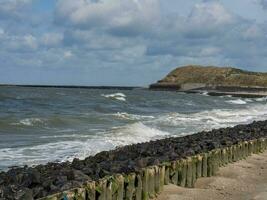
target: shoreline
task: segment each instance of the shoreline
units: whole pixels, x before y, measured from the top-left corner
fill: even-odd
[[[106,151],[99,153],[94,156],[89,156],[84,160],[74,159],[72,163],[67,162],[61,163],[49,163],[46,165],[39,165],[33,168],[29,167],[12,169],[7,172],[0,172],[0,186],[0,197],[8,199],[18,198],[18,195],[29,195],[34,198],[40,198],[63,191],[67,191],[76,188],[83,188],[84,183],[91,181],[97,181],[99,185],[104,183],[100,180],[105,180],[105,177],[113,177],[112,180],[117,179],[121,180],[124,175],[129,175],[132,173],[143,174],[142,170],[150,166],[157,166],[163,163],[167,164],[173,161],[181,160],[204,153],[211,152],[218,149],[237,147],[247,141],[257,140],[253,145],[258,145],[257,141],[259,138],[267,138],[267,121],[259,121],[244,125],[240,125],[230,128],[223,128],[214,130],[207,132],[200,132],[195,134],[182,137],[172,138],[168,138],[160,140],[137,144],[121,147],[111,151]],[[211,176],[215,169],[209,172]],[[237,154],[233,159],[238,159]],[[12,185],[13,189],[10,188]],[[112,176],[118,174],[114,177]],[[12,198],[7,198],[9,196]]]
[[[201,178],[196,181],[195,188],[191,189],[187,188],[183,188],[175,185],[170,185],[164,186],[163,192],[155,199],[158,200],[201,200],[212,200],[214,199],[219,200],[230,199],[234,200],[243,199],[253,199],[262,200],[267,198],[267,169],[266,165],[267,161],[267,150],[263,154],[254,154],[246,159],[235,163],[230,164],[224,167],[220,168],[218,172],[215,176],[206,178]]]

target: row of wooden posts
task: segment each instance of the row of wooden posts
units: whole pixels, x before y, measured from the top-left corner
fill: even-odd
[[[143,169],[136,173],[131,173],[127,175],[118,174],[95,181],[91,181],[84,184],[84,187],[52,195],[47,197],[41,198],[41,200],[126,200],[145,200],[155,198],[163,189],[163,185],[174,184],[183,187],[193,188],[197,179],[201,177],[209,177],[215,175],[219,168],[228,164],[234,162],[244,159],[252,154],[257,154],[262,152],[267,149],[267,139],[260,139],[242,142],[232,146],[221,149],[216,149],[190,157],[176,161],[163,163],[158,166],[151,166]]]

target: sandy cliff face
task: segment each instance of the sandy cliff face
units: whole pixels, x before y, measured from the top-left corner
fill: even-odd
[[[149,86],[152,88],[162,87],[166,86],[167,87],[171,85],[181,89],[189,89],[205,87],[229,86],[234,87],[267,87],[267,73],[251,72],[229,67],[221,67],[207,66],[207,67],[195,65],[186,66],[177,68],[171,72],[164,78],[156,83]]]

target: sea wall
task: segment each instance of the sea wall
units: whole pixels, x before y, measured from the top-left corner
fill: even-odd
[[[205,131],[181,137],[173,137],[142,143],[125,146],[109,151],[100,152],[94,156],[90,156],[83,160],[75,159],[71,162],[55,163],[50,163],[33,167],[29,167],[13,168],[6,172],[0,172],[0,199],[10,200],[17,199],[21,200],[42,199],[59,200],[82,199],[97,200],[120,199],[147,199],[152,197],[162,191],[164,184],[172,183],[186,187],[193,187],[197,178],[211,176],[215,174],[220,166],[225,165],[230,162],[234,162],[244,158],[254,153],[259,153],[265,150],[267,146],[267,121],[259,121],[249,124],[239,125],[232,127],[216,129],[209,131]]]
[[[267,139],[264,138],[257,139],[248,141],[244,141],[226,148],[214,149],[208,152],[199,154],[175,161],[162,163],[158,165],[147,167],[138,172],[127,174],[117,174],[112,176],[108,176],[98,181],[91,181],[84,184],[84,187],[71,190],[59,193],[39,199],[42,200],[114,200],[112,199],[121,200],[125,199],[128,200],[145,200],[155,198],[163,189],[163,185],[174,184],[183,187],[193,188],[197,179],[203,177],[210,177],[216,174],[219,168],[228,164],[244,159],[252,154],[257,154],[267,150]]]

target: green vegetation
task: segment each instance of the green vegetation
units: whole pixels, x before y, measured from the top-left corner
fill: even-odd
[[[246,71],[240,69],[229,67],[225,67],[205,66],[207,67],[196,65],[191,65],[177,68],[171,72],[163,79],[154,84],[150,86],[153,87],[162,86],[166,85],[167,87],[171,85],[181,86],[185,84],[202,84],[208,87],[219,86],[223,86],[246,87],[267,87],[267,73],[254,72]]]

